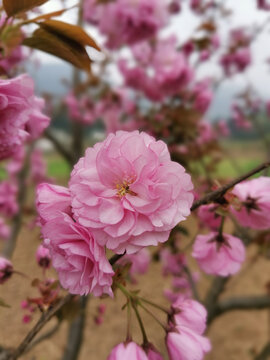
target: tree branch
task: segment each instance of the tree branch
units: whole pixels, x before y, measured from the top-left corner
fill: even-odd
[[[217,201],[221,199],[224,194],[230,189],[237,184],[245,180],[259,172],[269,167],[270,166],[270,162],[265,162],[252,170],[241,176],[233,180],[229,183],[212,192],[211,192],[202,198],[194,202],[193,206],[191,207],[191,211],[193,211],[202,205],[207,204],[213,201]]]
[[[269,360],[270,356],[270,341],[269,341],[262,350],[254,359],[255,360]]]
[[[210,308],[210,316],[208,320],[209,325],[216,317],[221,315],[229,311],[242,310],[260,310],[270,308],[270,296],[266,295],[256,296],[238,297],[234,297],[223,300],[215,304],[211,310]]]
[[[200,301],[200,299],[197,289],[196,285],[192,277],[192,275],[188,267],[186,266],[184,266],[183,269],[187,276],[188,280],[189,283],[192,291],[193,297],[194,295],[195,300]]]
[[[51,141],[55,148],[66,160],[70,165],[73,165],[74,161],[74,157],[72,153],[68,151],[60,141],[55,136],[48,128],[44,133],[45,137]]]

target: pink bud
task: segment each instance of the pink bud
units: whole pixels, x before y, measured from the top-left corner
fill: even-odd
[[[36,258],[38,265],[46,269],[50,267],[51,263],[51,258],[49,250],[42,245],[40,245],[37,250],[36,253]]]
[[[2,284],[8,280],[12,275],[13,271],[13,267],[12,263],[8,260],[2,257],[0,257],[0,284]]]

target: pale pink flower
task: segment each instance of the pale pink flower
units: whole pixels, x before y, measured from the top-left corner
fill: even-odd
[[[241,203],[241,206],[239,210],[232,207],[231,210],[234,215],[240,224],[245,227],[249,227],[255,229],[261,229],[261,230],[270,228],[270,178],[261,176],[261,177],[240,183],[235,186],[232,192],[238,199]]]
[[[6,165],[6,168],[7,172],[12,179],[14,179],[18,173],[22,168],[24,161],[25,155],[25,151],[24,147],[19,147],[17,151],[13,155],[10,159]]]
[[[69,191],[67,188],[60,186],[43,183],[38,186],[36,192],[36,205],[38,213],[39,213],[40,221],[42,225],[49,221],[57,218],[62,216],[62,212],[71,215],[71,200]]]
[[[218,230],[221,224],[222,217],[218,214],[216,212],[218,206],[214,204],[206,204],[208,205],[203,205],[199,207],[198,214],[199,219],[203,227],[208,227],[213,230]]]
[[[121,343],[114,347],[107,359],[108,360],[121,360],[125,359],[134,360],[148,360],[148,358],[146,354],[141,347],[134,342],[129,342],[127,343]]]
[[[70,293],[74,294],[85,295],[90,293],[97,297],[103,294],[113,295],[111,287],[112,283],[113,270],[109,262],[106,257],[104,248],[98,245],[90,231],[81,226],[72,219],[69,215],[62,213],[61,216],[47,222],[43,227],[44,244],[50,251],[53,266],[56,270],[58,274],[60,282],[63,288],[68,289]]]
[[[207,312],[203,305],[202,305],[197,301],[187,298],[182,295],[179,295],[176,301],[171,305],[172,311],[176,325],[180,326],[180,328],[183,326],[189,328],[201,336],[203,334],[206,328],[206,324]]]
[[[199,136],[198,137],[196,140],[196,142],[200,145],[210,142],[216,139],[216,135],[214,131],[213,127],[211,123],[203,120],[198,125]]]
[[[211,350],[211,345],[209,340],[185,326],[176,326],[174,330],[168,333],[166,339],[166,344],[168,351],[170,360],[192,360],[190,359],[202,360],[205,354]]]
[[[39,246],[36,252],[36,258],[38,265],[46,269],[50,267],[51,263],[51,258],[49,249],[45,248],[43,245],[39,245]]]
[[[9,238],[10,234],[10,228],[4,221],[0,216],[0,239],[5,240],[7,240]]]
[[[239,271],[241,266],[245,259],[245,247],[240,239],[229,234],[222,234],[222,236],[214,232],[212,232],[206,235],[198,235],[195,240],[193,248],[192,256],[196,259],[200,267],[205,273],[210,274],[215,274],[221,276],[226,276],[234,274]]]
[[[171,229],[178,223],[183,220],[189,215],[193,197],[191,191],[193,187],[190,177],[182,166],[175,162],[171,161],[167,146],[164,142],[156,140],[145,133],[136,131],[130,132],[119,131],[115,134],[110,134],[107,139],[86,150],[85,157],[80,160],[74,168],[69,185],[72,201],[72,208],[75,220],[84,226],[90,228],[99,244],[107,247],[118,253],[133,253],[146,246],[158,244],[167,240]]]
[[[213,98],[213,94],[210,88],[208,79],[203,81],[201,81],[196,84],[193,90],[194,102],[194,106],[196,110],[203,114],[207,111],[211,103]]]
[[[1,214],[9,218],[16,214],[18,210],[17,198],[17,186],[13,183],[12,183],[7,180],[0,182],[0,214]]]
[[[33,80],[28,75],[24,74],[12,79],[0,80],[0,114],[1,118],[0,131],[0,160],[7,158],[15,154],[25,141],[34,139],[39,136],[47,125],[48,127],[49,119],[40,113],[43,106],[43,100],[34,97],[34,87]]]
[[[0,284],[2,284],[4,283],[12,276],[13,272],[13,266],[11,262],[5,258],[4,257],[0,257]]]

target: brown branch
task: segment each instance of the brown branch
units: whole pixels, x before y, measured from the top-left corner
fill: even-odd
[[[269,341],[262,350],[254,359],[255,360],[269,360],[270,356],[270,341]]]
[[[186,266],[184,266],[183,269],[187,276],[188,280],[189,283],[192,291],[193,297],[196,299],[194,300],[200,301],[200,299],[195,282],[194,281],[191,273],[188,267]]]
[[[26,182],[29,170],[30,162],[30,158],[33,148],[34,144],[32,143],[27,150],[23,166],[18,175],[18,193],[17,197],[18,209],[17,213],[13,217],[12,222],[11,233],[9,238],[4,247],[3,252],[3,256],[7,258],[11,258],[15,249],[18,236],[22,225],[23,209],[26,200],[27,194],[27,189]]]
[[[71,166],[74,164],[74,158],[73,154],[69,151],[65,147],[57,138],[48,128],[44,133],[45,137],[49,140],[51,141],[55,148],[65,159]]]
[[[208,318],[208,323],[210,323],[218,316],[222,315],[227,312],[231,311],[254,310],[261,310],[265,309],[270,308],[270,296],[266,295],[260,296],[254,296],[238,297],[234,297],[223,300],[215,304],[211,310],[210,315],[211,317]]]
[[[20,344],[14,351],[7,353],[3,354],[0,358],[0,360],[15,360],[22,356],[27,350],[31,342],[39,332],[52,317],[66,304],[72,299],[74,295],[68,294],[58,302],[55,306],[44,312],[36,324],[30,331],[23,340]]]
[[[191,207],[191,211],[193,211],[202,205],[207,204],[211,202],[220,200],[224,195],[227,191],[237,184],[245,180],[259,172],[269,167],[270,166],[270,162],[265,162],[252,170],[241,176],[231,181],[231,182],[208,194],[201,199],[198,200],[194,202],[193,206]]]

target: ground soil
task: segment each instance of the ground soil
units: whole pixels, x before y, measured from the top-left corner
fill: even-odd
[[[259,351],[269,339],[269,310],[259,311],[235,311],[222,316],[216,320],[208,331],[208,335],[211,339],[213,350],[205,359],[210,360],[252,360],[254,353]],[[87,317],[84,343],[80,355],[80,360],[105,360],[111,348],[125,338],[126,326],[126,313],[121,310],[124,300],[121,294],[117,294],[114,300],[108,299],[90,299],[87,310]],[[20,302],[29,295],[36,295],[35,289],[31,288],[30,281],[15,274],[12,279],[1,287],[0,297],[13,306],[9,308],[0,308],[0,345],[5,346],[17,346],[39,317],[38,312],[31,324],[22,324],[23,312],[20,307]],[[257,250],[254,246],[249,249],[247,259],[240,273],[228,283],[224,298],[239,295],[257,295],[265,293],[265,284],[269,281],[270,267],[270,261],[263,257],[253,262]],[[41,270],[36,267],[34,255],[39,242],[39,232],[37,228],[30,230],[26,223],[18,239],[18,244],[13,259],[16,269],[25,272],[31,279],[42,276]],[[60,360],[65,345],[68,326],[67,320],[59,331],[52,339],[44,341],[21,358],[27,360]],[[141,294],[159,303],[166,305],[166,301],[162,295],[163,287],[170,287],[170,278],[162,278],[159,264],[154,263],[147,274],[139,278]],[[161,350],[165,353],[163,330],[147,315],[145,320],[148,336],[155,344]],[[94,320],[97,306],[101,303],[106,304],[107,308],[104,324],[99,326],[95,325]],[[212,279],[202,274],[199,290],[202,297],[205,293]],[[136,324],[133,331],[135,340],[140,342],[141,338]],[[54,325],[54,320],[46,326],[45,332]],[[192,267],[196,270],[196,264],[192,263]]]

